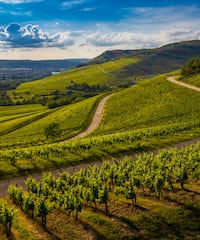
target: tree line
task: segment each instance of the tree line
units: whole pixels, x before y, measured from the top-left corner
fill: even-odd
[[[189,76],[191,75],[200,73],[200,58],[194,58],[190,60],[181,68],[181,75],[184,76]]]

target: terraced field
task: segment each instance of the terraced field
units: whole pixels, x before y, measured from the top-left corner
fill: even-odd
[[[97,96],[71,105],[65,106],[51,110],[47,110],[46,108],[39,105],[29,105],[17,106],[6,107],[6,112],[4,107],[0,107],[0,124],[1,128],[0,133],[0,146],[6,148],[10,147],[34,145],[43,144],[53,140],[46,140],[44,133],[44,128],[51,123],[54,122],[58,123],[62,131],[62,134],[57,141],[66,139],[77,134],[85,129],[91,120],[93,113],[98,102],[101,97]]]

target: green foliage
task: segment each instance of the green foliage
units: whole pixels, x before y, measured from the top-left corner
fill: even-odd
[[[31,211],[31,215],[33,219],[33,215],[35,207],[35,198],[33,194],[31,193],[24,193],[23,198],[23,205],[22,207],[23,211],[27,212]]]
[[[108,215],[109,196],[112,196],[112,205],[117,205],[120,198],[132,200],[132,206],[136,206],[136,198],[139,192],[143,192],[143,198],[147,196],[146,202],[149,196],[154,196],[157,200],[156,205],[162,193],[167,189],[168,194],[172,192],[171,186],[180,184],[181,188],[185,189],[185,185],[188,180],[198,181],[200,177],[198,174],[200,169],[200,143],[180,149],[173,149],[160,151],[157,155],[151,154],[143,154],[138,156],[133,162],[131,158],[126,158],[121,161],[108,162],[104,161],[101,167],[95,165],[75,172],[71,176],[68,172],[60,174],[57,179],[50,174],[43,175],[41,180],[38,181],[30,177],[26,182],[28,189],[28,193],[15,186],[9,186],[9,193],[10,197],[17,205],[22,206],[22,210],[26,213],[34,211],[34,217],[40,217],[42,221],[42,226],[46,229],[47,218],[54,208],[65,213],[68,222],[72,213],[77,221],[78,215],[81,214],[87,204],[86,208],[97,209],[101,208],[101,204],[105,204],[105,209],[104,213]],[[19,196],[18,192],[20,192],[22,203],[18,200]],[[113,197],[114,192],[117,196]],[[138,178],[140,185],[136,180]],[[112,214],[109,209],[110,214]]]
[[[140,151],[145,149],[158,147],[170,142],[180,141],[193,138],[199,134],[200,118],[200,105],[196,104],[199,100],[199,93],[194,91],[177,86],[167,81],[165,75],[140,82],[139,84],[131,88],[115,93],[109,100],[106,106],[100,127],[94,132],[92,137],[68,142],[58,143],[21,149],[7,150],[8,147],[20,143],[25,145],[37,143],[42,145],[46,141],[52,142],[51,139],[46,140],[43,133],[45,127],[52,122],[58,122],[63,132],[59,139],[63,139],[75,135],[86,127],[86,121],[88,124],[88,116],[92,117],[92,111],[99,97],[90,98],[85,101],[58,109],[50,114],[46,117],[18,130],[4,136],[0,137],[2,148],[4,145],[6,149],[0,151],[0,171],[2,177],[11,174],[18,175],[25,171],[51,169],[57,167],[61,167],[82,161],[106,158],[125,152],[136,151]]]
[[[159,128],[165,131],[174,124],[179,128],[184,124],[192,127],[192,123],[196,122],[197,126],[200,124],[200,105],[195,103],[199,102],[199,93],[176,85],[167,81],[166,79],[166,75],[163,75],[149,79],[141,81],[136,85],[130,88],[115,93],[109,100],[105,109],[104,116],[98,129],[92,135],[98,135],[111,134],[119,132],[134,131],[144,131],[148,129],[153,132],[153,128]]]
[[[84,101],[52,110],[46,110],[46,108],[39,105],[27,105],[14,107],[14,106],[6,107],[0,107],[0,127],[1,125],[3,130],[0,129],[0,135],[2,131],[2,135],[0,138],[1,142],[0,146],[5,148],[12,147],[19,145],[26,146],[28,145],[43,144],[46,142],[51,142],[55,139],[46,139],[44,133],[44,129],[50,124],[56,122],[58,123],[62,131],[62,135],[60,136],[60,140],[63,140],[77,134],[85,129],[88,125],[94,112],[97,105],[102,96],[95,96],[95,97],[87,99]],[[7,134],[3,134],[3,133],[7,132]]]
[[[182,76],[186,76],[200,73],[200,58],[194,58],[190,60],[181,68],[181,74]]]
[[[195,75],[190,75],[186,77],[184,76],[183,78],[182,76],[180,80],[187,83],[195,86],[200,87],[200,74],[193,74]]]
[[[2,224],[6,227],[5,228],[7,239],[10,239],[11,235],[11,230],[12,224],[16,214],[16,212],[14,208],[10,208],[4,201],[0,199],[0,224]]]
[[[44,134],[47,139],[49,138],[53,138],[58,137],[61,135],[62,131],[60,128],[59,124],[55,122],[53,122],[51,123],[44,128]]]
[[[131,199],[133,204],[136,204],[136,193],[132,184],[130,186],[129,184],[126,186],[125,195],[127,199]]]
[[[52,204],[44,198],[42,197],[38,199],[37,199],[35,203],[35,213],[37,217],[41,217],[42,223],[42,227],[45,228],[46,228],[46,223],[47,215],[51,212],[53,208],[53,204]]]
[[[14,103],[17,102],[29,102],[34,99],[34,101],[38,103],[42,99],[46,101],[53,96],[55,96],[55,90],[61,94],[66,94],[66,88],[70,86],[74,83],[82,85],[82,84],[86,83],[91,86],[99,85],[103,88],[104,86],[108,87],[117,86],[122,84],[121,79],[115,74],[126,66],[134,64],[140,59],[136,58],[126,58],[122,59],[101,64],[102,65],[96,65],[85,67],[78,68],[74,68],[53,76],[39,80],[31,82],[27,82],[22,84],[15,90],[8,91],[8,95]],[[124,79],[123,83],[129,82],[130,78],[129,80]],[[67,100],[69,97],[67,95]]]

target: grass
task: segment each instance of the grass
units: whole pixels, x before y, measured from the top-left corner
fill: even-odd
[[[109,101],[106,107],[103,120],[98,128],[93,135],[100,135],[126,131],[140,129],[162,126],[175,123],[181,124],[184,122],[195,121],[199,121],[200,117],[200,105],[195,103],[199,102],[199,93],[188,89],[177,86],[167,81],[165,75],[160,75],[162,76],[152,78],[148,80],[140,81],[137,85],[119,92],[114,95]]]
[[[121,59],[104,63],[102,64],[84,67],[71,69],[67,71],[61,73],[44,79],[38,80],[31,82],[27,82],[19,85],[15,91],[9,91],[9,95],[14,102],[30,99],[33,97],[37,97],[46,95],[50,94],[56,90],[62,93],[65,93],[66,87],[70,85],[75,82],[75,83],[79,84],[84,82],[88,84],[93,85],[97,84],[104,85],[111,87],[122,83],[121,79],[117,79],[116,74],[119,71],[124,67],[135,63],[140,60],[136,58],[124,58],[126,59]],[[123,82],[126,83],[125,79]]]
[[[18,210],[15,206],[15,212],[16,210],[14,221],[12,227],[11,236],[11,240],[45,240],[43,239],[47,240],[51,239],[50,235],[46,232],[44,232],[42,228],[37,224],[34,223],[30,217],[25,215],[19,208]],[[0,239],[2,240],[6,240],[9,238],[7,238],[3,227],[0,224]],[[6,199],[7,203],[11,206],[12,204],[10,200],[8,199]]]
[[[195,74],[195,75],[187,77],[181,78],[181,82],[182,81],[195,86],[200,87],[200,74]]]
[[[53,122],[57,122],[62,130],[62,136],[56,141],[66,139],[84,130],[90,121],[96,106],[98,102],[101,97],[97,96],[96,97],[90,98],[81,102],[65,106],[51,110],[47,110],[44,108],[39,108],[41,112],[33,114],[32,112],[26,114],[29,116],[20,115],[16,112],[13,111],[14,107],[7,107],[8,113],[6,117],[10,117],[10,113],[13,112],[13,119],[9,119],[6,121],[0,124],[1,128],[4,129],[0,132],[1,147],[5,146],[6,148],[10,146],[25,145],[40,144],[45,143],[49,141],[53,141],[55,139],[46,140],[44,133],[44,128],[49,124]],[[32,104],[30,108],[24,105],[24,108],[31,111]],[[20,106],[20,110],[23,111],[23,106]]]
[[[38,116],[39,118],[40,114],[42,114],[46,113],[46,107],[43,106],[38,104],[33,104],[29,105],[11,106],[0,106],[0,127],[1,127],[0,131],[0,135],[6,134],[8,132],[20,125],[28,121]]]
[[[91,118],[98,100],[98,96],[72,105],[59,108],[54,112],[45,117],[11,133],[0,137],[2,150],[0,152],[0,172],[2,178],[25,174],[35,171],[42,171],[45,169],[53,169],[76,164],[80,162],[86,162],[105,159],[134,152],[138,152],[161,148],[175,142],[181,142],[188,139],[192,139],[199,136],[200,132],[200,105],[196,104],[199,100],[199,93],[173,84],[167,81],[165,75],[141,81],[135,86],[115,93],[109,100],[106,106],[102,122],[99,128],[92,135],[81,140],[77,140],[70,142],[56,143],[40,146],[34,146],[47,142],[43,134],[43,130],[46,124],[54,121],[59,122],[63,132],[62,136],[57,140],[65,139],[85,129]],[[16,146],[25,147],[20,149]],[[26,148],[27,144],[31,147]]]
[[[106,216],[103,208],[99,205],[96,210],[86,206],[80,215],[78,221],[75,221],[74,216],[68,216],[61,208],[61,211],[55,210],[48,216],[47,223],[47,232],[41,229],[37,220],[33,222],[31,219],[26,217],[18,209],[19,215],[18,223],[14,223],[13,231],[14,239],[18,239],[22,240],[27,239],[44,239],[70,239],[68,240],[78,239],[82,240],[87,239],[96,239],[100,240],[109,239],[107,240],[126,239],[132,240],[135,239],[181,239],[196,240],[200,239],[200,224],[199,220],[200,216],[200,181],[189,181],[186,186],[186,190],[181,190],[177,184],[173,193],[166,188],[163,193],[162,197],[159,199],[151,195],[144,195],[143,192],[138,192],[137,204],[133,210],[131,204],[131,202],[123,197],[117,197],[113,195],[110,195],[109,206],[110,215]]]

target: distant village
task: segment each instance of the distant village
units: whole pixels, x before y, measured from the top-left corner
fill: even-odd
[[[48,76],[52,75],[53,74],[52,71],[45,69],[41,69],[23,68],[0,68],[0,81],[16,80],[23,81],[28,81],[42,78]]]

